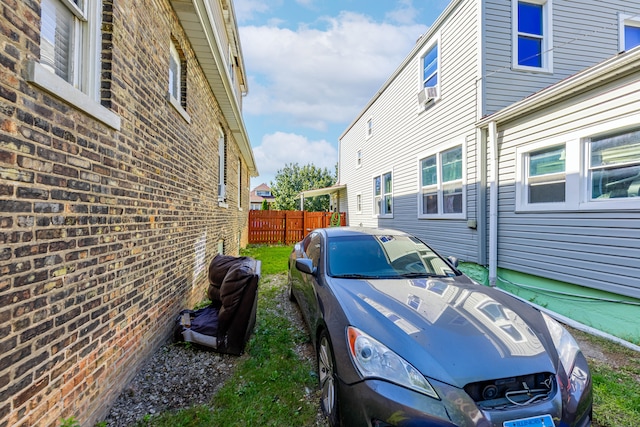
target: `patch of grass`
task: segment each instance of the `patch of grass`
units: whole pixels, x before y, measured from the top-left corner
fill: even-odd
[[[262,426],[307,426],[316,425],[319,401],[317,389],[317,376],[314,370],[314,361],[303,359],[294,349],[309,340],[307,331],[292,324],[284,311],[288,303],[282,280],[272,280],[272,275],[286,273],[287,266],[286,261],[292,247],[273,247],[255,247],[241,253],[262,260],[263,268],[258,295],[258,308],[254,332],[246,347],[246,353],[239,362],[234,373],[214,397],[209,405],[195,406],[175,412],[146,417],[137,423],[135,427],[159,427]]]
[[[636,359],[636,366],[622,366],[617,368],[601,363],[591,363],[591,369],[593,382],[594,400],[594,425],[604,427],[636,427],[640,418],[640,370]]]
[[[293,246],[280,246],[250,245],[241,251],[241,255],[251,257],[261,261],[261,275],[277,274],[282,273],[286,273],[288,268],[287,265],[289,256],[292,250]]]
[[[571,333],[581,340],[593,346],[602,352],[602,357],[588,358],[592,376],[594,399],[594,414],[593,427],[636,427],[640,418],[640,353],[609,340],[577,330],[572,329]]]
[[[294,328],[282,311],[277,295],[282,293],[282,286],[271,286],[268,282],[261,287],[259,305],[260,312],[254,334],[248,345],[248,358],[238,366],[232,378],[227,381],[215,398],[215,409],[212,425],[238,426],[255,425],[277,426],[290,425],[313,425],[317,412],[318,400],[306,395],[316,388],[316,379],[311,361],[302,360],[295,352],[294,348],[308,339],[306,331]]]

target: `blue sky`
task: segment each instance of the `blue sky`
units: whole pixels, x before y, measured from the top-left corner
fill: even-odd
[[[310,164],[333,171],[338,158],[338,138],[412,49],[420,35],[424,34],[448,4],[448,0],[236,0],[234,3],[247,75],[249,92],[243,101],[243,114],[260,176],[251,180],[251,189],[263,182],[270,184],[279,170],[289,163]]]

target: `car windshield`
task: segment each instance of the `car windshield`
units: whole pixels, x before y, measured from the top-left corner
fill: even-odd
[[[458,274],[453,268],[428,247],[419,240],[411,236],[397,235],[359,235],[357,236],[344,236],[331,238],[328,242],[328,265],[329,275],[336,277],[367,278],[387,278],[445,276],[454,276]]]

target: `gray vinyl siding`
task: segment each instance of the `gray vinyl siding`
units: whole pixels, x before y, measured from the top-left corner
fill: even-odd
[[[509,105],[582,70],[617,54],[619,49],[619,35],[618,12],[633,15],[640,13],[640,2],[621,0],[589,0],[583,1],[553,0],[552,6],[553,16],[553,73],[537,73],[512,70],[512,33],[511,0],[485,0],[484,26],[485,30],[484,68],[483,72],[485,96],[484,105],[484,114],[491,114]]]
[[[640,127],[640,104],[637,99],[640,88],[640,77],[636,75],[567,99],[563,104],[550,106],[542,111],[499,126],[498,132],[503,135],[500,150],[500,191],[498,237],[498,266],[504,268],[633,297],[640,298],[640,270],[637,263],[640,258],[640,210],[631,208],[623,209],[600,209],[596,211],[578,208],[566,211],[516,212],[515,181],[520,171],[516,170],[516,148],[551,139],[574,141],[590,136],[593,129],[614,131],[618,130],[614,121],[628,122]],[[566,191],[580,191],[576,187]]]

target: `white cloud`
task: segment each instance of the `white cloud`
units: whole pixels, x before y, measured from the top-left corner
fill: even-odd
[[[324,140],[316,141],[310,141],[306,137],[290,133],[277,132],[263,137],[260,145],[253,147],[254,156],[259,169],[260,176],[252,179],[252,187],[263,182],[268,184],[275,179],[276,173],[288,164],[296,163],[301,166],[312,164],[320,168],[326,168],[333,174],[338,157],[336,148],[330,143]]]
[[[245,63],[250,77],[249,95],[245,100],[243,108],[246,114],[255,115],[283,114],[296,124],[305,124],[314,129],[325,129],[328,123],[349,123],[401,62],[427,27],[419,24],[399,25],[376,22],[364,15],[350,12],[343,12],[335,17],[323,17],[314,23],[315,27],[304,25],[294,30],[272,26],[245,26],[240,28]]]

